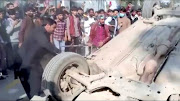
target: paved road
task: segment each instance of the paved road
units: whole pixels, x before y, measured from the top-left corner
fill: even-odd
[[[19,79],[15,80],[14,81],[14,77],[13,72],[9,72],[9,76],[8,78],[4,80],[0,80],[0,100],[3,101],[15,101],[20,98],[24,96],[26,96],[25,92],[21,84]]]

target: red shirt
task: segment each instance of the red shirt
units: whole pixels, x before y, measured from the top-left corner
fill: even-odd
[[[92,41],[93,45],[96,45],[94,46],[99,47],[99,42],[103,42],[106,38],[105,32],[105,28],[102,26],[98,26],[96,30],[96,33],[95,37]]]
[[[103,26],[99,26],[101,25],[97,22],[93,24],[91,28],[90,35],[88,43],[90,43],[94,45],[99,47],[99,42],[103,42],[103,44],[104,44],[109,41],[110,37],[110,34],[108,26],[106,24]]]

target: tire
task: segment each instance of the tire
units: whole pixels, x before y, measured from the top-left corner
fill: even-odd
[[[158,0],[144,0],[142,11],[142,17],[145,18],[151,18],[153,15],[153,7],[156,5],[160,5],[160,1]]]
[[[59,100],[73,100],[75,97],[72,95],[65,95],[65,91],[64,93],[60,86],[61,79],[60,79],[64,74],[67,69],[69,69],[69,65],[74,64],[78,65],[77,69],[87,74],[90,74],[90,72],[88,64],[85,59],[81,56],[75,53],[68,52],[64,52],[56,56],[51,60],[50,61],[45,68],[43,73],[42,80],[42,90],[47,89],[51,91],[52,96]]]
[[[180,99],[180,95],[178,94],[172,94],[174,95],[170,95],[170,97],[166,100],[169,101],[179,101]]]

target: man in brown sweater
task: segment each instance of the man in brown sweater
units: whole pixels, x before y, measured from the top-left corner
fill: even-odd
[[[31,29],[34,28],[35,24],[34,26],[33,17],[33,10],[34,12],[33,8],[29,7],[26,9],[26,17],[23,19],[19,34],[19,46],[20,48],[22,44],[27,37],[28,34]]]
[[[124,8],[123,7],[120,11],[119,17],[118,20],[118,25],[122,27],[119,29],[119,33],[120,33],[130,26],[131,25],[131,21],[130,20],[126,15],[126,9]]]

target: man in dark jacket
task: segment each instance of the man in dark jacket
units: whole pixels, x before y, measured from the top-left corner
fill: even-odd
[[[23,86],[29,98],[31,98],[35,95],[40,95],[41,85],[41,81],[42,77],[43,69],[40,63],[44,55],[51,53],[52,54],[55,56],[59,51],[57,48],[50,43],[50,33],[51,35],[54,31],[56,27],[56,22],[53,20],[49,18],[48,17],[45,21],[45,26],[40,27],[36,28],[30,33],[29,34],[27,38],[24,42],[19,50],[19,54],[22,60],[22,63],[20,68],[20,72],[19,76]]]

